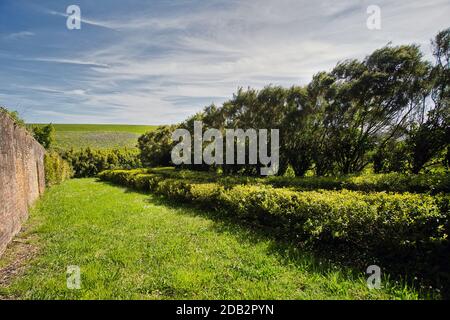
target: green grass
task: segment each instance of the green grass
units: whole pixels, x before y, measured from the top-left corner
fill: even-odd
[[[32,235],[36,245],[41,247],[40,252],[29,264],[24,274],[15,278],[7,287],[0,287],[0,294],[25,299],[417,299],[419,294],[405,286],[395,286],[384,279],[382,290],[369,290],[366,286],[364,273],[318,263],[312,255],[301,251],[292,245],[279,242],[265,234],[236,224],[231,221],[218,219],[214,214],[180,205],[170,205],[160,198],[89,179],[77,179],[65,182],[61,185],[48,190],[32,211],[23,238]],[[66,289],[66,268],[70,265],[78,265],[81,269],[82,282],[80,291]]]
[[[138,137],[148,131],[154,130],[157,126],[145,125],[121,125],[99,124],[53,124],[56,132],[55,137],[55,143],[54,147],[64,149],[66,150],[72,148],[77,149],[87,147],[98,149],[123,148],[123,147],[132,148],[136,146]]]
[[[122,148],[126,147],[129,148],[135,148],[137,144],[137,141],[140,135],[139,134],[123,132],[103,132],[95,131],[91,132],[85,131],[86,132],[76,131],[64,131],[62,132],[57,132],[54,147],[66,150],[73,148],[75,150],[82,148],[89,147],[95,149],[101,149]]]

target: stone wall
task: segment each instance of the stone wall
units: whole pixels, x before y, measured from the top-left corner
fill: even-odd
[[[44,160],[45,149],[23,128],[15,124],[13,120],[5,113],[0,111],[0,256],[6,247],[6,246],[19,231],[22,223],[28,218],[28,209],[45,189]]]

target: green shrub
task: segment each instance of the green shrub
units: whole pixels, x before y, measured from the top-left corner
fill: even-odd
[[[366,248],[382,247],[399,248],[423,241],[427,242],[442,241],[446,236],[442,223],[447,217],[445,213],[441,212],[437,202],[432,197],[423,195],[374,193],[370,195],[352,191],[305,191],[301,192],[264,186],[237,186],[224,193],[222,200],[225,206],[239,215],[257,219],[269,217],[270,222],[280,224],[276,221],[279,217],[284,229],[294,231],[297,238],[323,241],[344,240],[350,244]]]
[[[138,138],[138,147],[140,151],[140,159],[144,166],[165,166],[171,164],[171,151],[174,145],[171,137],[172,133],[176,128],[175,126],[158,126],[155,130],[145,133]]]
[[[32,133],[34,138],[46,149],[50,149],[55,140],[55,130],[52,124],[47,124],[49,125],[33,125],[28,127],[28,129]]]
[[[6,114],[7,115],[13,120],[15,124],[26,129],[26,125],[24,121],[19,115],[20,114],[16,111],[11,111],[6,108],[7,107],[0,106],[0,113]]]
[[[293,187],[310,190],[315,189],[323,189],[334,190],[346,189],[367,192],[380,192],[384,191],[401,193],[405,192],[420,193],[427,193],[436,194],[442,192],[450,193],[450,174],[446,173],[424,174],[413,175],[413,174],[389,173],[385,174],[369,174],[353,176],[333,177],[311,177],[299,178],[269,177],[267,183],[277,187]]]
[[[47,186],[52,186],[58,184],[67,179],[71,178],[73,174],[73,171],[71,167],[68,162],[61,158],[61,157],[57,152],[53,151],[48,151],[45,155],[44,159],[45,181]]]
[[[62,152],[62,157],[68,161],[73,168],[75,177],[79,178],[84,177],[91,177],[95,176],[102,171],[112,169],[133,169],[141,166],[139,158],[139,153],[137,150],[124,148],[125,149],[97,150],[89,148],[77,150],[78,151],[71,150],[66,152]]]

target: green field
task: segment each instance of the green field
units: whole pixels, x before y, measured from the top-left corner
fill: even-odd
[[[77,149],[88,147],[99,149],[121,148],[125,147],[130,148],[136,147],[138,137],[148,131],[154,130],[157,126],[147,125],[123,125],[101,124],[53,124],[56,132],[55,137],[55,142],[54,147],[67,150],[72,148]]]
[[[31,216],[22,232],[0,261],[0,271],[13,263],[17,265],[6,279],[0,276],[0,298],[35,299],[418,299],[418,293],[407,287],[393,284],[385,279],[381,290],[368,290],[364,272],[352,270],[319,262],[314,256],[291,245],[275,240],[269,235],[218,217],[213,213],[194,209],[186,205],[170,204],[156,196],[135,192],[91,179],[74,179],[49,189],[31,212]],[[67,289],[66,270],[69,265],[79,266],[81,273],[81,289]],[[26,252],[37,252],[27,261],[17,262],[17,257],[14,253],[17,246],[28,246]]]

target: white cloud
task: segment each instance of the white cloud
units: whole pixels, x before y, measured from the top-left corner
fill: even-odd
[[[235,92],[238,86],[260,88],[268,84],[285,85],[306,84],[316,72],[330,69],[340,60],[351,58],[361,58],[391,41],[395,44],[421,43],[424,51],[428,50],[429,39],[439,30],[448,27],[448,15],[450,8],[449,0],[432,0],[425,2],[420,0],[398,1],[379,0],[377,4],[381,7],[382,29],[376,32],[366,29],[367,7],[372,1],[316,1],[280,0],[234,1],[205,5],[197,9],[176,14],[169,12],[159,16],[151,11],[118,13],[102,19],[86,18],[82,9],[82,23],[114,30],[114,40],[95,43],[92,48],[70,56],[33,58],[34,61],[58,63],[85,66],[75,78],[68,78],[64,89],[56,89],[77,100],[80,107],[76,111],[105,109],[105,116],[93,115],[101,119],[115,122],[142,123],[167,123],[181,120],[210,102],[220,103]],[[65,13],[51,12],[66,17]]]
[[[55,58],[33,58],[27,59],[29,58],[25,58],[21,60],[25,60],[28,61],[47,62],[52,63],[69,64],[85,66],[88,66],[102,68],[106,68],[110,67],[107,64],[90,61],[73,59]]]
[[[35,35],[35,33],[28,31],[22,31],[20,32],[12,33],[5,36],[4,38],[8,40],[22,39],[23,38],[30,37]]]

